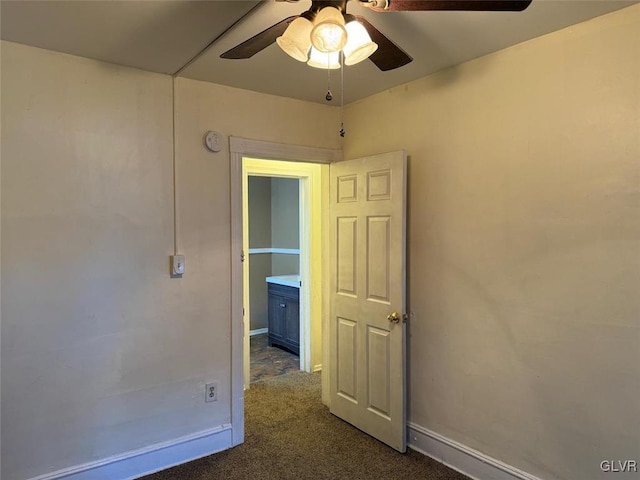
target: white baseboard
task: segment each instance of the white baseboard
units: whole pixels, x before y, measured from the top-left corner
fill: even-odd
[[[232,447],[232,428],[230,424],[225,424],[218,427],[175,439],[171,441],[159,443],[94,462],[79,465],[31,478],[31,480],[130,480],[222,451]]]
[[[250,331],[249,335],[251,336],[268,333],[268,328],[262,328],[260,329],[250,330]]]
[[[537,477],[486,455],[467,446],[445,437],[414,423],[408,423],[409,447],[442,463],[457,471],[462,473],[476,480],[542,480]]]

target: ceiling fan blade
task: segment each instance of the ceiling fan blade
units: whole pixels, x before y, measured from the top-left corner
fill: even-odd
[[[388,71],[403,66],[409,63],[414,59],[410,56],[383,34],[365,18],[361,16],[356,16],[357,20],[364,26],[372,40],[378,45],[378,48],[369,58],[381,71]]]
[[[527,8],[533,0],[389,0],[389,4],[386,9],[381,6],[369,6],[373,11],[380,12],[405,11],[430,11],[434,10],[455,11],[521,11]]]
[[[251,57],[275,42],[277,37],[281,36],[285,31],[291,22],[299,16],[291,16],[275,24],[252,37],[229,50],[220,55],[221,58],[230,59],[246,59]]]

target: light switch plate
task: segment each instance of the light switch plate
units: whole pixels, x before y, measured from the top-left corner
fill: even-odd
[[[185,268],[185,260],[184,255],[172,255],[171,258],[171,274],[174,276],[180,276],[184,274]]]

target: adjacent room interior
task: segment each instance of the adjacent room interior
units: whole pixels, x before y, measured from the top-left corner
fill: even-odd
[[[300,294],[300,276],[299,179],[278,177],[250,176],[248,182],[248,214],[249,258],[249,304],[251,375],[251,382],[300,370]]]

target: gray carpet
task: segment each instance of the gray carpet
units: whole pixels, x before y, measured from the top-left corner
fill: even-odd
[[[409,449],[405,455],[397,452],[330,414],[320,400],[320,375],[296,372],[252,384],[245,397],[245,443],[229,450],[145,477],[144,480],[211,480],[215,479],[236,480],[361,479],[380,479],[469,480],[468,478],[429,458]]]

